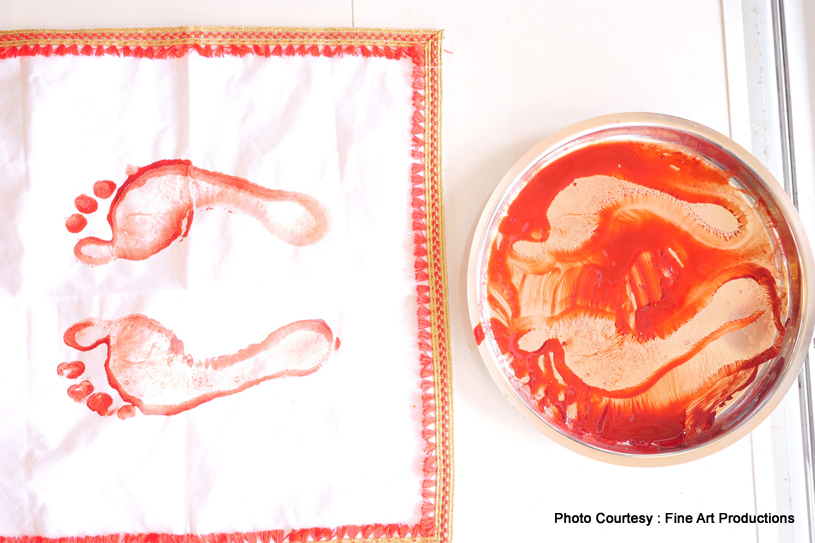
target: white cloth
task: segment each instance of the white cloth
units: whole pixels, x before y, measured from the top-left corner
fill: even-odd
[[[0,374],[0,535],[57,537],[122,533],[222,533],[374,523],[416,523],[420,519],[423,448],[410,187],[413,61],[362,57],[202,57],[194,53],[179,59],[160,60],[116,57],[40,56],[0,59],[0,339],[4,348]],[[276,328],[299,319],[324,319],[342,343],[320,370],[306,376],[274,379],[173,416],[101,417],[65,394],[71,381],[56,374],[58,363],[81,359],[93,384],[104,385],[105,345],[86,353],[69,348],[62,339],[67,327],[86,318],[116,319],[142,313],[172,330],[197,359],[231,353],[262,340]],[[95,267],[82,263],[73,254],[74,243],[87,235],[110,240],[106,199],[79,235],[64,228],[77,196],[91,193],[95,180],[125,181],[127,165],[144,166],[163,159],[188,159],[197,167],[243,178],[262,186],[311,194],[329,209],[333,220],[329,234],[318,244],[296,248],[280,241],[250,217],[221,210],[197,211],[189,236],[144,261],[119,260]]]

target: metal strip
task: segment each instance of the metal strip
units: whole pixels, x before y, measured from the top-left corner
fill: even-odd
[[[781,140],[781,152],[784,176],[783,181],[784,187],[794,204],[798,208],[798,189],[795,162],[794,139],[793,134],[785,21],[783,0],[772,0],[771,5],[778,99]],[[815,505],[815,475],[813,463],[815,456],[815,427],[813,419],[813,409],[809,360],[807,355],[798,378],[801,416],[803,453],[807,506],[809,542],[815,542],[815,515],[812,510]]]

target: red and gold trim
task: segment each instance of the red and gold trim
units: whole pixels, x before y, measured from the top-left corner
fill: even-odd
[[[416,289],[418,305],[419,359],[422,392],[424,449],[421,520],[418,524],[377,524],[231,534],[185,535],[157,534],[120,534],[52,539],[35,536],[17,538],[0,536],[0,543],[270,543],[374,541],[381,543],[448,543],[451,537],[452,507],[452,385],[450,356],[441,171],[441,31],[366,29],[325,29],[181,27],[165,28],[74,30],[32,30],[0,32],[0,59],[30,56],[117,56],[153,59],[179,58],[191,54],[209,57],[258,55],[263,57],[282,56],[355,56],[384,58],[393,60],[412,59],[413,65],[412,169],[411,176]]]
[[[241,56],[252,54],[263,56],[318,56],[355,55],[400,58],[413,51],[423,53],[429,43],[442,40],[440,31],[383,30],[369,29],[313,29],[226,27],[180,27],[168,28],[73,30],[29,30],[0,32],[0,58],[41,55],[46,56],[56,55],[97,56],[109,55],[148,58],[179,58],[194,51],[205,57],[230,55]]]

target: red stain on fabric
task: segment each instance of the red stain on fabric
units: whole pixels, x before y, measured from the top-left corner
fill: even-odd
[[[136,408],[132,405],[124,405],[117,410],[116,413],[119,419],[123,420],[134,417],[136,413]]]
[[[267,380],[290,376],[305,376],[317,371],[329,357],[335,342],[330,329],[323,320],[296,321],[274,331],[258,344],[252,344],[234,353],[199,361],[185,352],[184,344],[173,332],[154,320],[142,315],[131,315],[116,321],[89,319],[72,325],[64,335],[65,344],[82,351],[89,351],[101,345],[107,345],[108,356],[104,366],[108,383],[124,401],[136,407],[144,414],[173,415],[193,408],[212,399],[237,393]],[[111,414],[112,399],[106,393],[98,393],[87,399],[88,407],[100,414]],[[69,396],[78,401],[87,398],[94,386],[87,380],[69,389]],[[128,408],[121,415],[127,416]]]
[[[62,376],[67,378],[74,379],[78,377],[83,374],[85,370],[85,366],[83,362],[79,361],[72,361],[59,364],[57,370],[58,375]]]
[[[87,219],[83,215],[79,214],[74,214],[67,218],[65,224],[67,230],[72,233],[78,233],[82,231],[87,225]]]
[[[115,182],[108,180],[104,180],[94,183],[93,190],[95,196],[102,199],[106,199],[110,197],[115,191],[117,186]]]
[[[67,391],[69,397],[78,402],[82,402],[93,392],[94,388],[90,381],[85,380],[69,387]]]
[[[196,209],[219,209],[244,213],[259,221],[272,234],[288,244],[302,246],[317,243],[328,233],[331,221],[327,208],[313,197],[303,193],[272,189],[252,183],[245,179],[195,167],[188,160],[164,160],[139,168],[135,168],[113,197],[107,219],[112,231],[112,238],[108,240],[92,237],[83,238],[75,245],[74,252],[78,259],[87,264],[98,265],[117,259],[144,260],[169,246],[173,241],[188,236]],[[96,201],[83,195],[77,198],[77,208],[84,213],[96,209]],[[150,211],[144,209],[144,202],[151,202]]]
[[[110,409],[113,403],[113,399],[109,394],[100,392],[92,395],[88,398],[86,404],[90,409],[100,415],[105,416],[110,415]]]
[[[98,208],[98,202],[93,198],[89,196],[82,194],[75,199],[74,203],[77,210],[84,214],[89,214],[95,212]]]

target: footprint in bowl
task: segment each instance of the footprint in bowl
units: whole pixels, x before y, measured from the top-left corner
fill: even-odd
[[[235,353],[198,361],[186,352],[183,343],[172,331],[145,315],[133,314],[117,320],[86,319],[69,327],[62,338],[69,347],[85,352],[104,345],[108,349],[104,369],[107,383],[120,398],[114,399],[109,393],[95,391],[98,386],[86,378],[68,388],[68,396],[102,416],[115,415],[123,419],[133,417],[137,410],[146,415],[175,415],[218,397],[233,394],[272,378],[307,375],[318,370],[340,343],[326,323],[320,319],[297,321],[275,330],[259,343],[249,345]],[[218,208],[246,214],[256,219],[273,235],[293,246],[305,246],[319,242],[330,229],[330,214],[319,201],[303,193],[269,189],[240,178],[198,168],[187,161],[167,159],[142,168],[128,167],[128,177],[112,198],[107,220],[111,228],[111,240],[85,236],[76,243],[74,253],[81,262],[90,265],[102,265],[117,259],[136,261],[145,260],[166,248],[176,240],[189,234],[195,210]],[[66,220],[66,228],[72,233],[80,233],[87,224],[86,216],[98,210],[98,199],[82,194],[74,202],[78,212]],[[78,360],[59,364],[57,374],[76,381],[85,374],[85,363]],[[108,180],[97,182],[92,189],[96,198],[107,199],[113,195],[117,184]]]
[[[648,451],[680,445],[711,426],[718,412],[727,407],[755,377],[762,364],[778,355],[785,331],[786,296],[773,241],[756,209],[726,174],[696,158],[662,145],[637,142],[612,142],[586,147],[546,166],[520,191],[502,218],[490,253],[487,289],[491,318],[488,328],[518,382],[547,417],[566,432],[609,444],[622,444]]]

